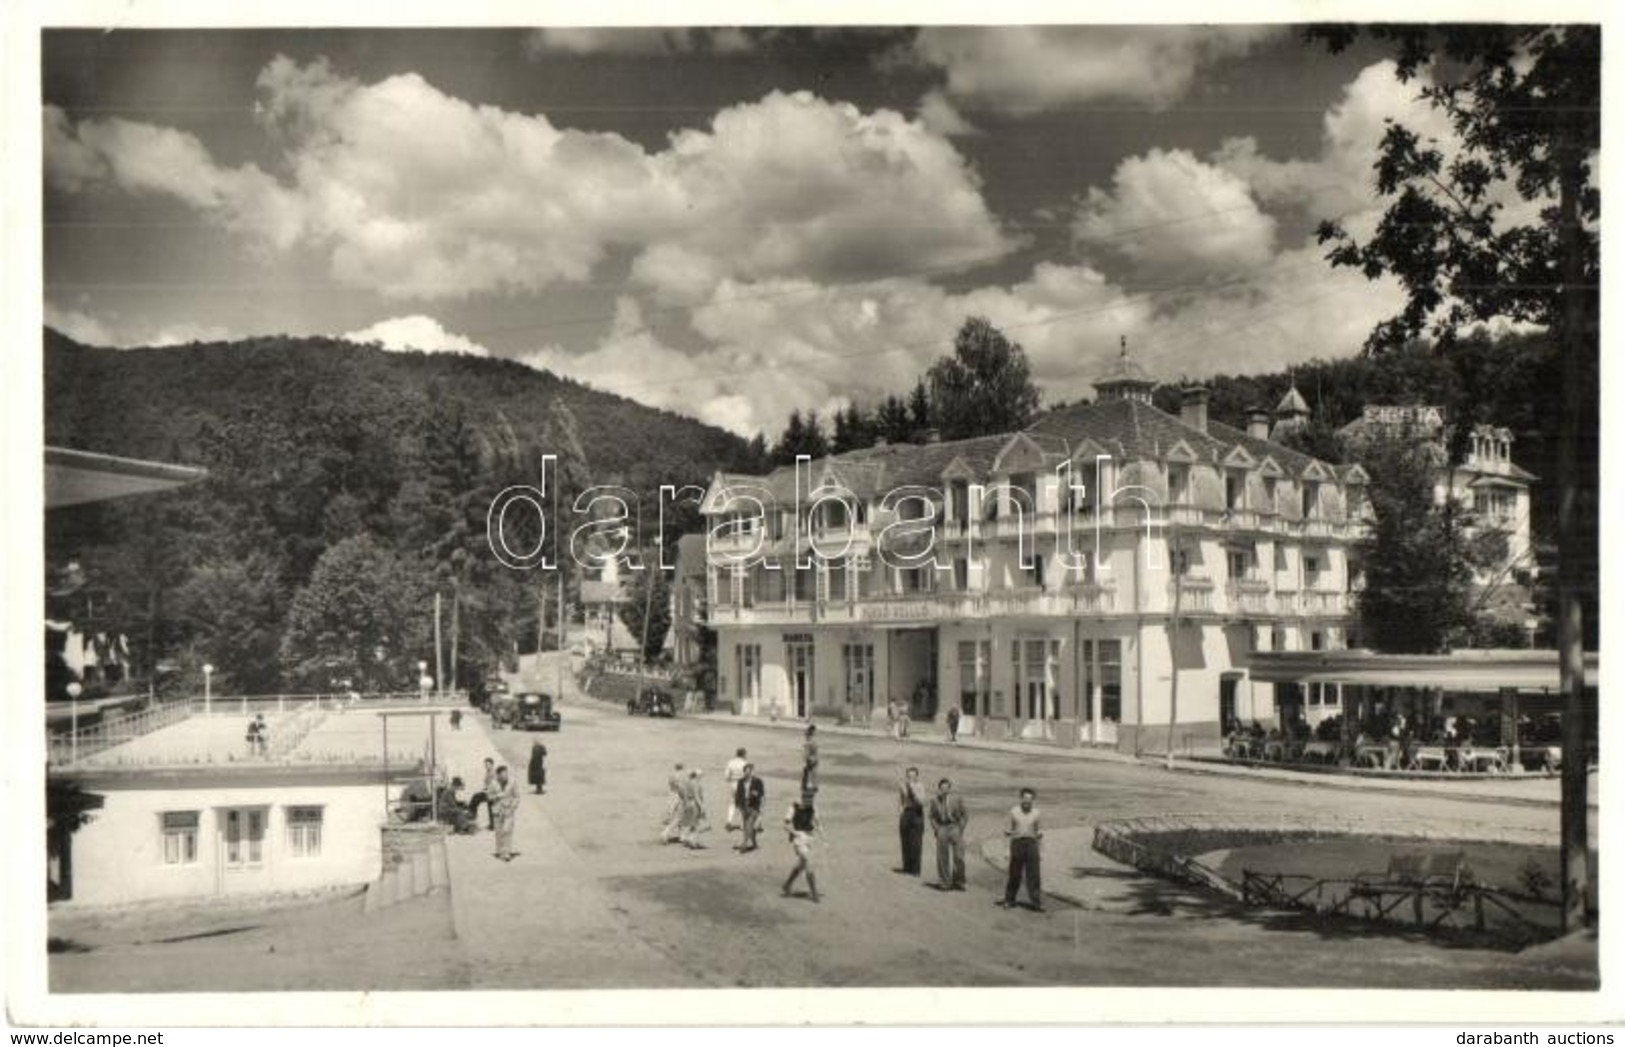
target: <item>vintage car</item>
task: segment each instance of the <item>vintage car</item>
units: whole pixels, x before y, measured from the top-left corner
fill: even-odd
[[[674,717],[676,713],[676,704],[672,695],[665,690],[655,687],[647,687],[639,691],[638,695],[627,702],[627,711],[629,715],[642,715],[652,717]]]
[[[562,716],[555,708],[555,699],[553,695],[539,692],[522,692],[515,697],[515,711],[512,723],[513,727],[524,730],[560,730]]]

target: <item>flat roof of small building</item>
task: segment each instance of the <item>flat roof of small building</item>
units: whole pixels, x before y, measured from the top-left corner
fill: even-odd
[[[385,764],[385,726],[379,709],[363,707],[339,711],[308,707],[282,712],[264,712],[268,750],[264,756],[250,747],[246,737],[253,715],[237,711],[190,715],[176,723],[89,754],[57,770],[87,772],[190,769],[264,771],[279,768],[382,770]],[[388,761],[392,770],[410,768],[429,756],[430,721],[427,715],[390,716],[388,728]],[[428,710],[412,709],[414,715]]]
[[[1558,691],[1560,684],[1558,652],[1554,650],[1465,650],[1442,654],[1386,654],[1363,650],[1339,650],[1333,651],[1251,652],[1245,664],[1253,681],[1287,683],[1334,683],[1371,686],[1425,687],[1459,691],[1497,691],[1503,689]],[[1585,653],[1585,684],[1596,687],[1598,666],[1597,652]]]

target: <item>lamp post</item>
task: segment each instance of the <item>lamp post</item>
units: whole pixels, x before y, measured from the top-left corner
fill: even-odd
[[[77,763],[78,721],[78,700],[83,690],[82,685],[76,681],[72,681],[67,684],[66,691],[72,701],[70,729],[70,763]]]
[[[211,664],[206,663],[202,667],[202,671],[204,675],[205,689],[205,716],[210,715],[212,708],[212,675],[216,668]]]

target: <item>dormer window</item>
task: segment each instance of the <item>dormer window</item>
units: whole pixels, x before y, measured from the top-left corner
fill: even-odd
[[[1178,505],[1189,504],[1189,468],[1181,464],[1169,464],[1168,469],[1168,495],[1170,504]]]
[[[1227,472],[1225,479],[1225,498],[1227,508],[1233,511],[1239,511],[1245,508],[1245,476],[1235,472]]]
[[[1264,477],[1264,499],[1265,511],[1276,514],[1279,510],[1278,497],[1278,480],[1274,477]]]
[[[1318,515],[1318,484],[1306,480],[1302,485],[1301,492],[1301,515],[1303,519],[1311,519]]]

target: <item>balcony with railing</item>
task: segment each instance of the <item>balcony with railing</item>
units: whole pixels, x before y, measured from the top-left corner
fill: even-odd
[[[1206,613],[1216,610],[1215,593],[1216,587],[1214,582],[1209,578],[1186,576],[1167,583],[1167,609],[1172,612],[1176,605],[1181,613]]]
[[[1228,608],[1232,613],[1248,615],[1268,615],[1274,610],[1269,582],[1259,578],[1240,578],[1228,581],[1225,585],[1225,595]]]

